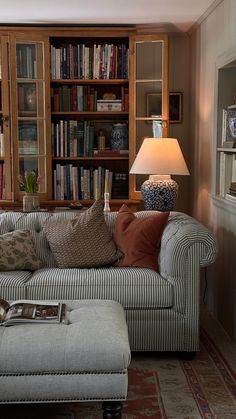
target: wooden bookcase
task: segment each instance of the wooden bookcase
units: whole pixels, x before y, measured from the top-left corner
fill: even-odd
[[[235,189],[236,185],[236,131],[235,127],[236,123],[236,98],[235,94],[236,90],[236,57],[235,52],[230,51],[230,53],[226,53],[225,56],[221,57],[217,63],[218,71],[218,78],[217,95],[218,97],[216,109],[216,185],[215,190],[216,196],[228,204],[236,206],[236,193]]]
[[[139,190],[140,180],[128,174],[130,167],[145,136],[152,136],[152,121],[157,119],[161,122],[166,121],[163,134],[167,134],[168,118],[168,40],[166,35],[138,35],[135,28],[49,27],[34,27],[9,28],[1,28],[1,73],[0,81],[1,95],[0,123],[4,154],[0,156],[0,191],[2,181],[1,204],[3,208],[21,206],[23,193],[20,189],[17,176],[27,170],[37,170],[44,180],[39,190],[43,208],[66,205],[70,202],[78,200],[88,206],[97,198],[103,198],[105,184],[108,183],[111,197],[111,207],[117,209],[124,201],[138,209],[141,197]],[[127,127],[128,135],[128,151],[120,153],[111,150],[111,134],[117,123]],[[148,114],[147,101],[149,93],[156,94],[161,105],[158,115]],[[95,151],[101,146],[106,148],[105,153]],[[5,167],[1,177],[1,166]]]

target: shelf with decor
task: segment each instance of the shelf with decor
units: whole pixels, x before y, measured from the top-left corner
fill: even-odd
[[[152,123],[155,118],[147,110],[147,95],[151,93],[158,94],[158,103],[162,103],[157,121],[168,123],[167,117],[168,79],[167,63],[168,51],[167,36],[162,34],[148,35],[138,35],[135,27],[30,27],[1,27],[0,34],[1,67],[0,80],[0,137],[4,138],[2,152],[0,146],[0,198],[2,207],[21,207],[24,192],[19,183],[18,176],[26,171],[34,171],[44,178],[38,192],[43,208],[51,207],[53,202],[58,206],[58,201],[65,205],[78,199],[88,206],[97,196],[103,198],[105,185],[109,185],[111,208],[116,208],[119,202],[133,203],[138,208],[141,198],[134,181],[134,176],[128,173],[144,136],[152,136]],[[8,181],[1,193],[1,165]]]
[[[235,188],[236,182],[236,149],[222,148],[217,148],[217,152],[219,159],[219,181],[218,188],[219,195],[227,200],[230,199],[230,194],[234,198],[230,201],[236,203],[236,192]]]
[[[91,200],[103,198],[105,190],[110,193],[110,199],[129,199],[129,162],[128,137],[129,97],[128,62],[129,58],[129,39],[125,37],[122,41],[118,38],[97,39],[92,37],[84,39],[77,38],[73,39],[57,38],[51,39],[51,111],[53,194],[54,200]],[[120,133],[120,143],[113,144],[112,135],[117,124],[123,127],[123,140]],[[105,153],[116,151],[123,151],[127,151],[126,156],[117,153],[110,156]],[[105,156],[96,155],[96,151],[104,151]]]
[[[236,74],[236,62],[231,53],[227,53],[219,59],[217,63],[218,75],[218,79],[217,92],[218,96],[216,110],[216,176],[215,195],[218,199],[226,204],[236,204],[236,192],[235,188],[236,182],[236,86],[235,82]]]

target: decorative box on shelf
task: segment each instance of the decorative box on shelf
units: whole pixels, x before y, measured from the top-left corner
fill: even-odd
[[[122,111],[122,101],[120,100],[109,100],[99,99],[101,100],[97,100],[97,111],[113,111],[117,112],[118,111]]]

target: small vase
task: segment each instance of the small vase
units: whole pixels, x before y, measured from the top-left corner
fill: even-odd
[[[114,124],[111,132],[110,143],[111,149],[114,150],[127,150],[128,148],[128,134],[127,125],[123,123],[117,123],[115,124]]]
[[[36,193],[25,193],[25,195],[23,197],[23,211],[25,212],[38,211],[40,208],[39,195]]]
[[[234,140],[236,137],[236,117],[229,117],[229,126],[231,135]]]
[[[31,111],[32,112],[36,112],[36,92],[34,88],[29,88],[26,93],[26,102],[27,110]]]

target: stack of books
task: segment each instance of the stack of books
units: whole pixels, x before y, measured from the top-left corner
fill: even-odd
[[[231,184],[229,190],[230,194],[236,197],[236,182],[231,182]]]
[[[229,190],[229,193],[226,194],[226,199],[230,200],[231,201],[236,203],[236,182],[231,182]]]
[[[124,172],[116,172],[113,174],[112,187],[112,193],[111,195],[113,199],[128,199],[129,195],[128,184],[128,173]]]

